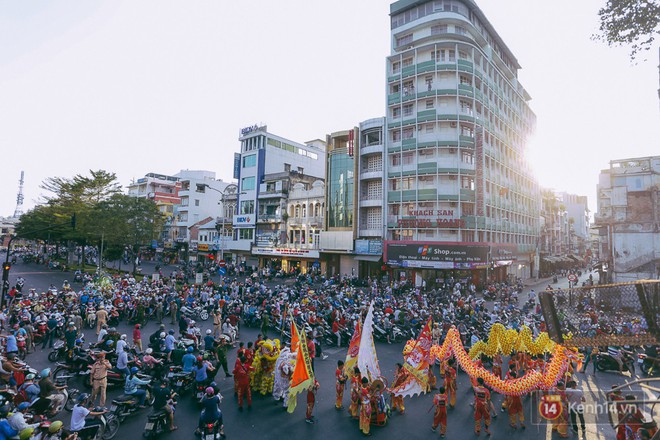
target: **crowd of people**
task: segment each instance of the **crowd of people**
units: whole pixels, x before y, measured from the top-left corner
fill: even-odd
[[[53,383],[50,370],[34,373],[19,359],[38,349],[54,349],[61,338],[65,363],[76,373],[87,372],[91,393],[76,396],[69,431],[56,422],[49,425],[60,428],[53,434],[65,439],[87,430],[95,433],[99,426],[99,417],[106,414],[106,391],[110,383],[119,383],[125,394],[134,397],[138,408],[146,406],[148,394],[154,396],[153,408],[166,412],[170,431],[177,429],[174,419],[177,395],[187,390],[177,381],[167,380],[173,375],[188,374],[190,386],[202,406],[198,433],[211,422],[224,436],[220,391],[215,379],[220,370],[233,380],[239,410],[251,409],[253,391],[271,395],[286,408],[288,383],[292,373],[293,350],[288,344],[292,320],[306,334],[311,361],[326,357],[322,347],[347,345],[357,322],[365,317],[369,304],[374,303],[374,336],[388,343],[414,338],[429,319],[433,321],[432,341],[440,345],[451,326],[456,326],[466,347],[487,338],[490,327],[497,322],[515,330],[527,325],[535,336],[546,329],[534,290],[522,299],[523,283],[493,283],[480,290],[468,280],[448,278],[437,281],[432,289],[413,286],[407,281],[384,282],[369,278],[361,281],[354,277],[320,279],[302,275],[293,283],[274,284],[263,273],[196,285],[184,284],[176,271],[169,277],[135,279],[131,274],[100,277],[75,287],[69,283],[40,292],[13,287],[8,309],[0,313],[0,326],[5,334],[5,350],[0,367],[0,382],[22,398],[5,399],[7,403],[0,408],[0,417],[14,411],[7,424],[27,439],[42,423],[19,421],[26,410],[36,421],[40,415],[49,420],[65,406],[60,393],[67,386]],[[359,370],[347,371],[340,361],[336,371],[336,409],[343,409],[344,389],[350,389],[349,413],[359,421],[359,430],[369,436],[371,423],[384,423],[389,411],[405,412],[403,398],[393,395],[390,406],[384,396],[409,373],[400,364],[390,387],[361,375]],[[429,391],[434,391],[432,428],[446,434],[447,412],[455,406],[457,365],[450,358],[429,369]],[[546,359],[520,353],[507,360],[498,355],[484,360],[498,376],[514,380],[532,369],[543,370]],[[473,380],[475,433],[489,432],[490,419],[497,416],[489,389],[480,378]],[[509,396],[502,400],[502,410],[508,412],[512,428],[525,428],[521,397]],[[575,374],[569,373],[553,392],[567,403],[582,399]],[[575,431],[580,414],[567,411],[551,423],[562,438],[568,435],[569,418]],[[315,394],[321,385],[316,380],[307,391],[306,422],[314,424]],[[241,327],[247,325],[258,327],[261,333],[255,341],[241,341]],[[81,337],[84,327],[95,329],[96,337],[87,349]],[[142,336],[142,327],[151,320],[161,324],[153,334]],[[132,335],[117,332],[117,323],[126,321],[133,325]],[[212,318],[213,328],[202,332],[195,320]],[[228,365],[228,351],[237,348],[237,359],[231,371]],[[601,317],[584,297],[585,314],[594,312],[596,324]],[[37,397],[49,403],[36,410]]]

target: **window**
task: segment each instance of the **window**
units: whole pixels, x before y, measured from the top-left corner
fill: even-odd
[[[471,79],[469,77],[462,75],[460,77],[460,84],[471,85],[472,83]]]
[[[405,117],[407,116],[411,116],[413,112],[413,104],[407,104],[403,106],[403,116]]]
[[[432,90],[433,79],[433,75],[426,75],[425,78],[425,82],[427,86],[427,90],[430,91]]]
[[[470,59],[469,58],[467,53],[463,51],[459,51],[458,53],[459,59],[466,60]]]
[[[200,201],[199,199],[196,199],[194,200],[195,206],[200,206]]]
[[[201,193],[205,193],[206,185],[207,184],[196,184],[196,192]]]
[[[412,139],[414,136],[414,132],[412,127],[408,127],[403,130],[403,139]]]
[[[399,93],[400,91],[400,85],[398,84],[393,84],[391,87],[391,93]]]
[[[396,107],[392,108],[392,117],[395,118],[400,118],[401,116],[401,108],[399,107]]]
[[[434,107],[434,100],[432,99],[427,99],[425,103],[426,109],[433,109]]]
[[[402,161],[401,160],[401,156],[398,154],[391,156],[392,167],[393,166],[397,166],[401,165]]]
[[[446,25],[435,25],[431,27],[431,35],[434,35],[446,33],[448,32],[448,26]]]
[[[284,171],[286,172],[290,172],[291,170],[291,164],[285,163],[284,164]]]
[[[428,133],[433,133],[434,131],[434,124],[426,124],[425,127],[425,132]]]
[[[408,165],[413,164],[413,160],[414,156],[413,157],[413,152],[407,152],[402,155],[402,162],[404,165]]]
[[[413,39],[413,34],[409,34],[396,38],[396,46],[398,47],[412,43]]]
[[[404,59],[402,63],[402,66],[405,67],[411,66],[413,63],[413,58],[411,57]]]
[[[255,183],[256,179],[253,175],[252,177],[247,177],[242,179],[241,181],[241,185],[240,189],[243,191],[254,190],[255,188]]]
[[[401,63],[397,61],[392,63],[392,73],[396,74],[397,73],[400,71],[401,67]]]
[[[253,239],[254,229],[244,228],[240,228],[242,229],[238,229],[238,239],[241,240],[251,240]]]
[[[397,142],[401,141],[401,132],[398,130],[392,132],[392,140],[393,142]]]
[[[472,177],[466,176],[462,176],[461,179],[461,188],[464,189],[474,190],[474,180]]]
[[[474,155],[469,151],[462,151],[461,154],[461,158],[462,162],[469,164],[473,164],[474,162]]]
[[[245,201],[241,201],[240,206],[240,215],[253,214],[254,214],[254,207],[255,203],[254,200],[247,200]]]
[[[300,174],[304,174],[304,168],[302,167],[297,167],[297,172]]]
[[[456,25],[455,27],[455,31],[457,34],[464,35],[468,35],[468,33],[466,29],[461,26]]]
[[[256,166],[256,155],[250,155],[248,156],[244,156],[243,159],[243,168],[248,168]]]

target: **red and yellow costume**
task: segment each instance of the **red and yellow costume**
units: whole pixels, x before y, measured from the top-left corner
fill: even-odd
[[[440,425],[440,431],[442,436],[446,435],[447,421],[447,413],[448,397],[446,393],[439,393],[434,396],[434,403],[435,409],[432,428],[434,430]]]
[[[525,427],[524,422],[524,416],[523,409],[522,400],[520,396],[507,396],[508,404],[507,403],[510,425],[513,429],[517,428],[517,422],[520,421],[520,425],[523,429]]]
[[[456,400],[456,393],[457,389],[456,380],[456,370],[452,366],[447,364],[445,367],[444,382],[444,386],[446,390],[449,397],[449,404],[452,409],[455,406]]]
[[[502,365],[503,361],[501,355],[497,354],[493,357],[493,363],[492,372],[496,377],[501,378],[502,376]]]
[[[403,397],[404,396],[392,394],[392,411],[399,410],[401,414],[405,414],[405,407]],[[391,388],[393,389],[400,385],[404,383],[407,377],[407,372],[403,368],[399,368],[395,376],[394,381]]]
[[[335,373],[336,377],[336,401],[335,406],[337,410],[343,408],[343,398],[345,386],[347,378],[344,372],[344,368],[337,368]]]
[[[372,411],[370,398],[371,399],[369,387],[364,385],[360,390],[360,398],[359,421],[359,427],[364,435],[369,435],[370,430],[371,416]]]
[[[491,419],[490,410],[490,391],[486,388],[482,386],[478,386],[474,388],[475,400],[475,412],[474,416],[475,424],[475,432],[478,436],[481,430],[481,420],[484,420],[485,430],[489,434],[489,427]]]
[[[357,376],[353,376],[351,379],[351,384],[350,388],[351,392],[351,402],[349,406],[349,411],[350,415],[354,418],[358,418],[360,395],[360,382],[361,378]]]
[[[306,419],[312,421],[313,417],[312,415],[315,403],[315,396],[320,386],[318,381],[314,380],[314,384],[309,387],[307,394],[307,398]]]
[[[562,389],[557,388],[553,393],[554,394],[560,396],[562,405],[561,406],[561,411],[558,417],[552,420],[551,421],[552,427],[552,431],[558,433],[561,438],[568,438],[568,425],[567,402],[567,397],[565,393]]]

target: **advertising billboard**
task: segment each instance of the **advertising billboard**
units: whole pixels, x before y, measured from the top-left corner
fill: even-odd
[[[472,269],[486,267],[488,260],[489,247],[481,245],[446,244],[440,243],[403,243],[389,242],[387,246],[387,264],[394,266],[416,268],[445,269]]]

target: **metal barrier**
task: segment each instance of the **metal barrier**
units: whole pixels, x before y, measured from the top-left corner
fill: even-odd
[[[646,280],[634,282],[551,290],[547,290],[539,296],[549,336],[556,342],[563,343],[565,336],[570,335],[570,344],[579,347],[607,346],[611,345],[620,346],[627,345],[636,346],[660,343],[660,332],[658,326],[660,319],[660,280]]]

